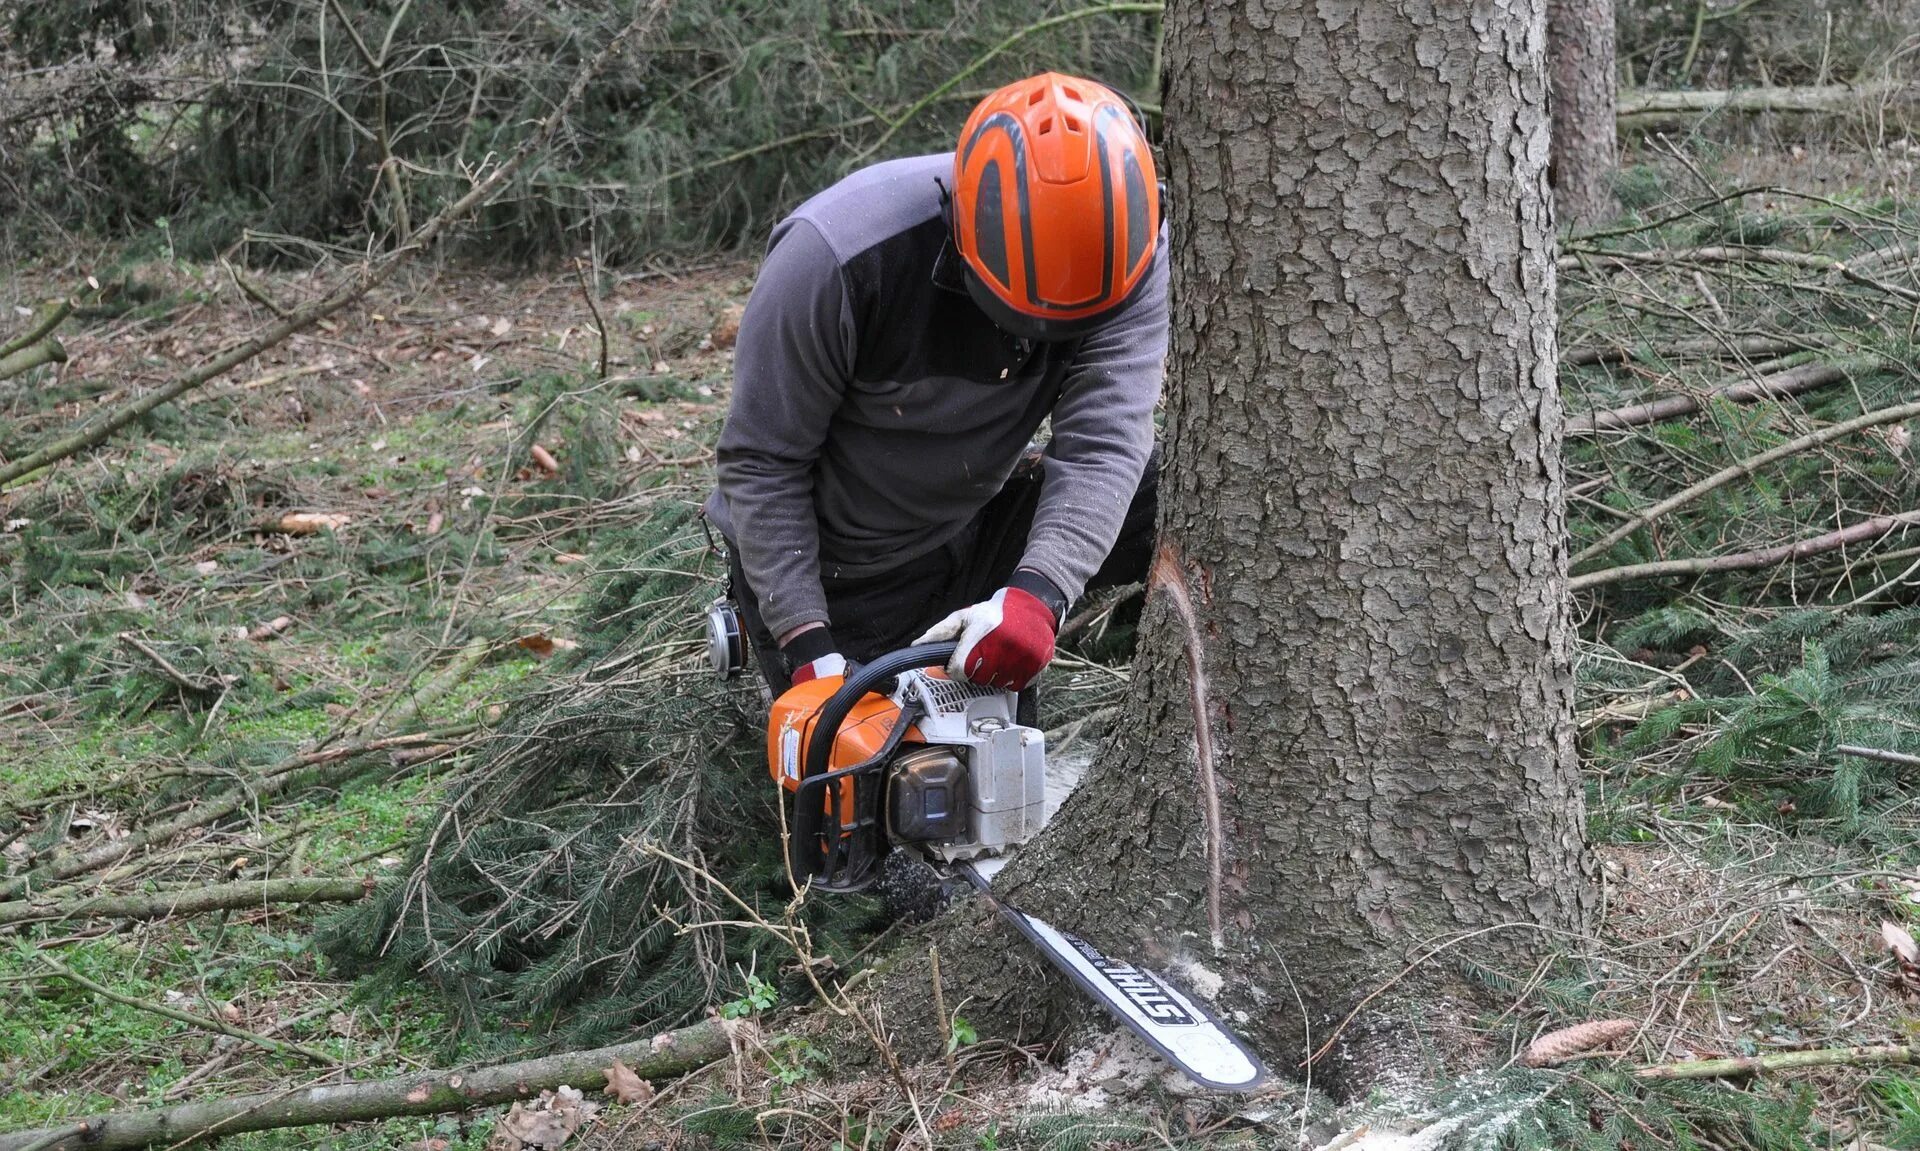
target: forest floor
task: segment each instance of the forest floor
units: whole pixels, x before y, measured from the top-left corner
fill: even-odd
[[[184,793],[168,784],[213,782],[245,765],[352,743],[385,730],[384,719],[462,658],[464,636],[484,636],[485,658],[457,681],[438,684],[414,729],[459,728],[502,703],[567,647],[580,593],[630,557],[596,551],[593,529],[625,515],[618,501],[578,495],[684,487],[678,498],[700,499],[730,354],[708,339],[749,287],[750,264],[730,262],[695,271],[606,277],[598,302],[615,352],[607,381],[597,379],[595,323],[574,275],[509,280],[451,271],[384,293],[177,406],[72,470],[8,496],[10,602],[0,604],[0,840],[11,865],[88,835],[112,840],[168,812]],[[127,995],[309,1046],[363,1077],[458,1059],[442,1006],[426,996],[363,1003],[316,958],[307,935],[318,909],[291,905],[147,922],[0,928],[0,1131],[68,1114],[278,1085],[317,1069],[125,1004],[104,1002],[56,977],[42,956]],[[193,833],[70,888],[33,893],[53,905],[98,891],[161,892],[231,880],[304,876],[376,879],[399,865],[414,832],[434,813],[459,736],[426,742],[435,759],[402,747],[389,767],[348,783],[261,803],[232,824]],[[0,424],[30,440],[115,401],[257,325],[267,313],[218,268],[146,257],[108,268],[82,263],[15,276],[8,302],[36,300],[92,273],[119,298],[66,333],[72,359],[40,388],[0,388]],[[614,416],[615,443],[570,443],[550,409],[590,404]],[[367,1147],[464,1131],[466,1122],[424,1120],[364,1132]],[[89,520],[85,531],[30,537],[42,506]],[[278,529],[294,513],[340,517],[340,527],[303,534]],[[269,293],[298,294],[305,276],[251,273]],[[311,1132],[242,1138],[242,1145],[310,1146]],[[531,459],[537,441],[561,467],[551,475]]]
[[[472,733],[572,648],[582,599],[635,558],[603,546],[604,529],[704,497],[750,261],[600,277],[593,298],[607,330],[608,372],[583,285],[572,272],[504,280],[457,269],[418,274],[149,419],[139,428],[0,497],[0,881],[61,848],[119,841],[231,781],[318,770],[311,786],[266,793],[233,813],[47,890],[0,932],[0,1133],[100,1110],[454,1065],[477,1052],[539,1046],[544,1019],[496,1020],[489,1035],[463,1033],[431,990],[372,997],[338,975],[311,945],[324,904],[241,905],[213,914],[96,919],[81,904],[99,893],[169,895],[227,881],[390,876],[440,808]],[[1793,822],[1722,776],[1677,776],[1651,794],[1635,774],[1682,771],[1670,755],[1595,768],[1592,821],[1607,899],[1602,935],[1531,972],[1473,972],[1502,1003],[1476,1025],[1477,1062],[1500,1075],[1542,1031],[1593,1017],[1635,1021],[1600,1058],[1622,1066],[1866,1043],[1913,1042],[1916,988],[1881,934],[1884,920],[1920,929],[1920,877],[1909,812],[1887,815],[1910,848]],[[1248,1109],[1182,1098],[1111,1037],[1084,1036],[1062,1050],[970,1043],[958,1068],[922,1070],[929,1124],[956,1148],[1312,1144],[1344,1129],[1330,1112],[1299,1113],[1293,1093]],[[29,387],[0,383],[0,445],[14,452],[156,383],[269,315],[223,268],[171,259],[158,235],[130,250],[11,270],[0,304],[27,304],[93,275],[106,290],[64,333],[73,358]],[[638,1107],[611,1107],[587,1140],[621,1147],[756,1144],[774,1115],[804,1115],[813,1147],[882,1145],[878,1114],[906,1122],[889,1082],[836,1083],[806,1040],[760,1042]],[[1920,1087],[1884,1067],[1834,1066],[1647,1106],[1712,1109],[1715,1096],[1768,1095],[1756,1119],[1862,1142],[1920,1132]],[[480,1148],[493,1133],[497,1112],[231,1137],[231,1146]],[[1746,172],[1839,194],[1832,165],[1772,154]],[[1587,733],[1649,712],[1646,691],[1581,697]],[[365,770],[328,778],[325,752],[405,733]],[[304,273],[248,273],[265,295],[296,297],[311,284]],[[1870,199],[1912,169],[1847,172]],[[1049,1125],[1018,1116],[1045,1106],[1085,1114]],[[158,1007],[218,1021],[249,1039],[156,1013]],[[1657,1117],[1636,1146],[1679,1145]],[[1631,669],[1642,680],[1669,687],[1671,663]],[[1572,1065],[1564,1081],[1619,1090]],[[1623,1105],[1594,1127],[1642,1123]],[[751,995],[729,1005],[740,1015],[768,1006]],[[123,1001],[103,999],[73,977],[110,987]],[[1722,1135],[1721,1147],[1784,1145]]]

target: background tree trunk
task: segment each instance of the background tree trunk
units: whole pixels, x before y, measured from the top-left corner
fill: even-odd
[[[1554,942],[1526,925],[1577,931],[1591,903],[1572,719],[1559,404],[1554,384],[1553,242],[1548,204],[1544,0],[1473,6],[1433,2],[1176,0],[1168,9],[1168,125],[1174,309],[1160,549],[1132,681],[1126,728],[1011,878],[1025,906],[1204,987],[1220,975],[1221,1001],[1280,1069],[1325,1040],[1332,1025],[1429,945],[1481,931],[1377,1000],[1346,1036],[1391,1039],[1401,1019],[1448,1002],[1434,978],[1463,954],[1521,962]],[[1339,1079],[1362,1090],[1381,1067],[1364,1047],[1346,1049]]]
[[[1553,184],[1558,218],[1562,226],[1587,226],[1612,216],[1616,206],[1611,181],[1617,165],[1616,118],[1617,87],[1613,0],[1548,0],[1548,50],[1552,79]]]

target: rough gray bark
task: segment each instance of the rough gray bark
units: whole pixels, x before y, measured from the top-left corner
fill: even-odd
[[[1613,0],[1548,0],[1549,57],[1552,74],[1553,183],[1559,222],[1564,226],[1587,226],[1610,217],[1616,209],[1611,181],[1617,164],[1616,115],[1617,84]]]
[[[1104,943],[1205,984],[1190,963],[1222,976],[1221,1002],[1277,1068],[1290,1068],[1373,990],[1394,982],[1357,1020],[1314,1079],[1362,1091],[1393,1055],[1404,1020],[1443,1018],[1447,1001],[1435,979],[1464,954],[1525,964],[1557,942],[1536,929],[1581,930],[1592,904],[1573,731],[1559,402],[1554,384],[1554,239],[1548,202],[1544,0],[1459,5],[1437,0],[1176,0],[1166,13],[1174,316],[1158,556],[1122,733],[1011,878],[1016,900]],[[1447,955],[1395,981],[1410,958],[1451,939]]]

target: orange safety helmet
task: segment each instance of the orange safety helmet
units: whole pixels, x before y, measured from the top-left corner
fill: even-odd
[[[1123,303],[1145,279],[1153,257],[1159,222],[1159,193],[1150,146],[1127,104],[1108,87],[1078,77],[1046,73],[1002,87],[979,102],[964,126],[956,149],[951,221],[954,244],[967,266],[967,287],[978,305],[1004,330],[1035,339],[1066,339],[1090,328]]]

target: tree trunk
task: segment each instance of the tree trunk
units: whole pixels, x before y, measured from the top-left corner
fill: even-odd
[[[1290,1068],[1368,995],[1390,984],[1344,1032],[1344,1052],[1316,1067],[1315,1082],[1361,1091],[1414,1049],[1404,1029],[1415,1018],[1440,1050],[1458,1054],[1461,1037],[1443,1032],[1451,972],[1463,955],[1520,969],[1583,925],[1592,903],[1574,744],[1559,403],[1554,383],[1554,246],[1547,190],[1548,127],[1543,0],[1477,6],[1381,0],[1176,0],[1166,14],[1174,308],[1159,549],[1122,733],[1009,880],[1025,907],[1206,989],[1220,976],[1220,1004],[1277,1067]],[[1408,962],[1445,942],[1448,951],[1403,977]]]
[[[1611,182],[1616,166],[1616,76],[1615,27],[1612,0],[1548,0],[1548,52],[1552,75],[1553,184],[1559,222],[1564,226],[1588,226],[1612,216],[1615,206]]]

